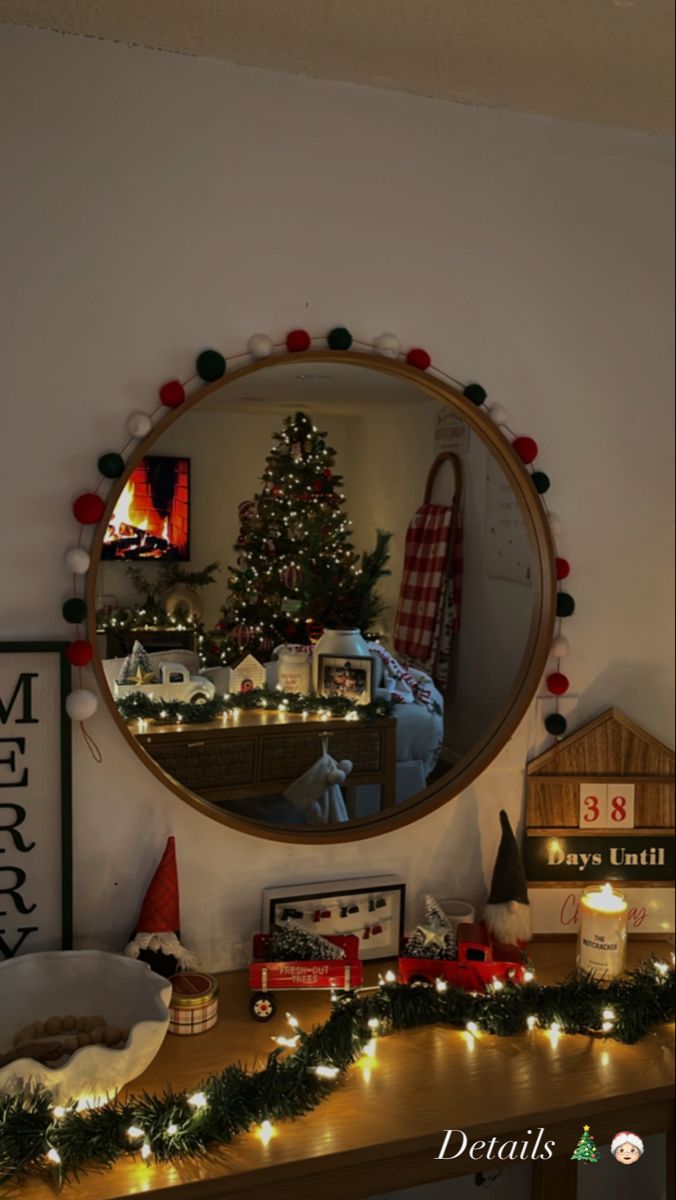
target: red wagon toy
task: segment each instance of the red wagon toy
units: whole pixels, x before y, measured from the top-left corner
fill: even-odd
[[[253,940],[253,960],[249,968],[249,983],[253,992],[249,1006],[251,1016],[260,1022],[268,1021],[274,1016],[277,1006],[273,992],[292,989],[326,989],[334,991],[349,991],[361,985],[363,977],[362,963],[359,959],[359,939],[355,936],[328,935],[326,939],[342,949],[346,955],[343,959],[276,961],[269,959],[270,934],[256,934]]]
[[[399,959],[399,976],[402,983],[413,984],[417,983],[434,984],[439,979],[450,985],[474,992],[482,991],[495,980],[522,983],[527,966],[523,952],[516,946],[505,945],[492,941],[484,923],[459,924],[457,931],[458,939],[458,960],[430,959],[401,955]]]

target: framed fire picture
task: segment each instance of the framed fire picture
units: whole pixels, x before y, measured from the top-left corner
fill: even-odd
[[[317,691],[319,695],[344,697],[356,704],[368,704],[372,698],[373,659],[369,656],[361,657],[345,657],[319,654],[318,659]]]
[[[376,959],[397,956],[403,934],[405,914],[405,883],[396,875],[379,875],[368,877],[270,888],[264,889],[262,911],[263,931],[267,933],[273,925],[289,920],[296,922],[311,932],[323,935],[355,935],[359,938],[361,959]]]
[[[137,560],[161,560],[188,561],[190,557],[190,458],[184,457],[150,455],[144,457],[131,474],[115,506],[104,535],[101,553],[102,560],[132,561]]]
[[[66,655],[66,642],[0,642],[0,961],[26,953],[55,949],[69,949],[72,945],[72,823],[71,800],[71,726],[64,707],[70,687],[70,668]]]

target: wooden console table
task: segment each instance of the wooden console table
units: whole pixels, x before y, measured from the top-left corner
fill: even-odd
[[[585,1123],[589,1123],[598,1145],[607,1147],[617,1130],[630,1129],[642,1136],[664,1131],[673,1136],[673,1026],[659,1026],[633,1047],[584,1036],[562,1036],[555,1047],[545,1031],[504,1039],[436,1026],[411,1030],[379,1040],[370,1072],[355,1064],[342,1086],[313,1112],[293,1122],[280,1122],[267,1146],[251,1131],[202,1161],[145,1167],[137,1157],[63,1188],[60,1200],[115,1200],[143,1194],[155,1200],[307,1200],[362,1200],[386,1192],[476,1172],[482,1164],[469,1159],[437,1161],[446,1128],[463,1129],[470,1139],[525,1139],[541,1125],[556,1144],[553,1160],[536,1164],[531,1200],[576,1200],[576,1165],[569,1160]],[[230,1062],[261,1063],[272,1047],[271,1035],[288,1032],[283,1017],[261,1026],[248,1017],[249,992],[244,971],[221,976],[220,1019],[214,1030],[195,1038],[168,1036],[153,1064],[130,1086],[134,1091],[192,1087]],[[538,979],[555,983],[571,969],[574,948],[571,942],[533,944]],[[326,1019],[329,1009],[325,994],[294,992],[291,1009],[306,1028]],[[40,1180],[12,1192],[22,1200],[54,1200],[54,1192]],[[663,942],[630,944],[630,966],[653,951],[664,956],[672,949]],[[374,980],[380,965],[366,964],[367,979]],[[674,1199],[674,1174],[669,1175],[668,1200]]]
[[[142,729],[138,721],[129,722],[129,727],[143,748],[163,771],[192,791],[214,803],[280,793],[315,762],[321,753],[321,734],[329,734],[329,752],[336,760],[349,759],[354,764],[345,787],[347,812],[354,817],[354,789],[361,784],[378,784],[381,789],[381,808],[395,805],[396,719],[391,717],[368,720],[323,719],[319,716],[243,710],[238,715],[199,725],[157,725]]]

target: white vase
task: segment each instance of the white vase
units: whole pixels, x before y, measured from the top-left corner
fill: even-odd
[[[316,693],[318,689],[319,658],[323,655],[344,659],[370,657],[369,646],[358,629],[342,630],[326,629],[313,648],[312,659],[312,689]]]

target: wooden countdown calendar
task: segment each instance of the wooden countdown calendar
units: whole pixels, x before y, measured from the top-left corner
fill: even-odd
[[[527,777],[526,834],[524,854],[535,934],[576,934],[580,893],[591,882],[611,882],[625,894],[629,904],[629,932],[652,934],[673,932],[674,844],[674,752],[612,708],[528,764]]]

